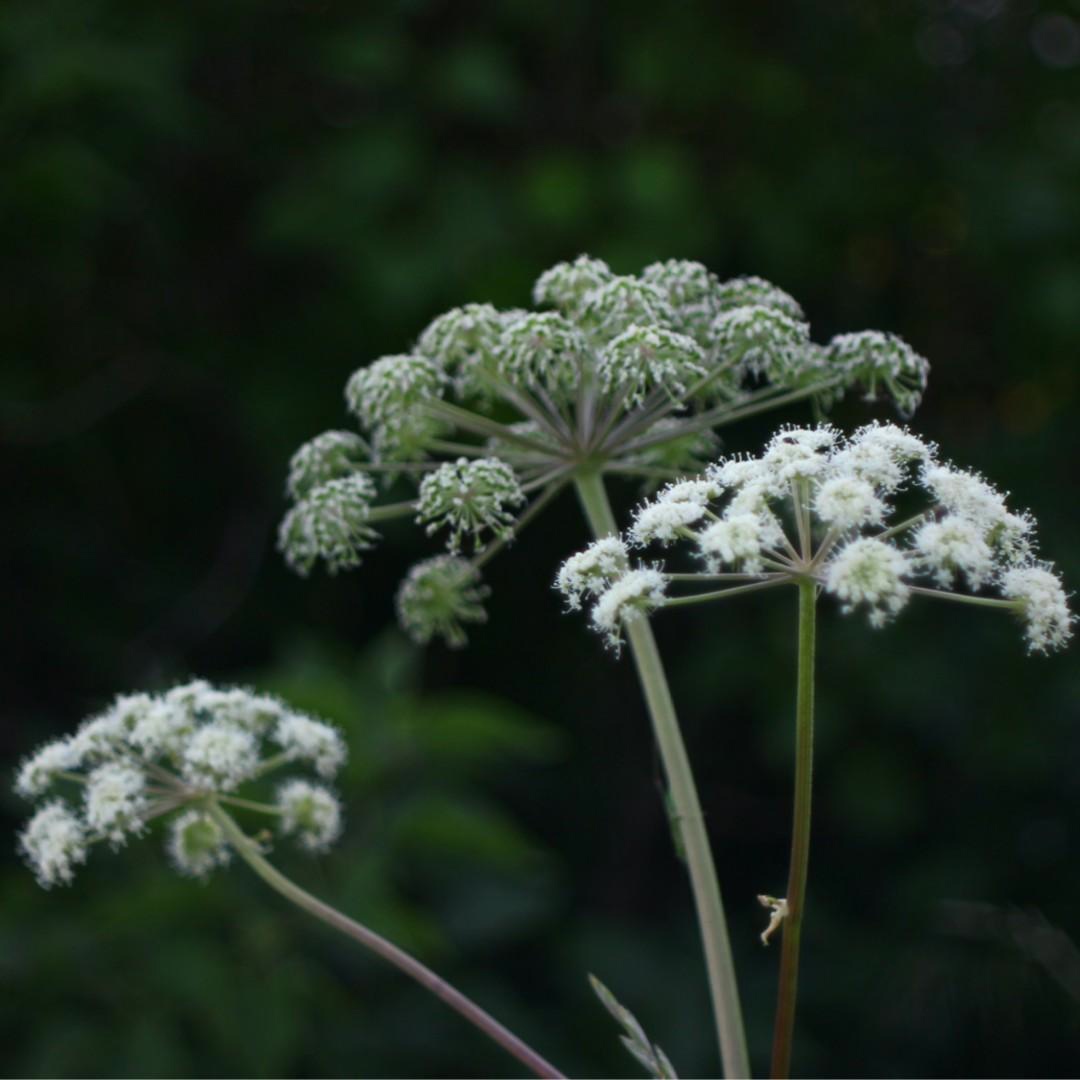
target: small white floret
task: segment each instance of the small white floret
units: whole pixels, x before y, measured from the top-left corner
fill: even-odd
[[[346,760],[345,744],[338,730],[330,725],[297,713],[288,713],[280,721],[273,735],[274,740],[295,760],[311,761],[319,775],[328,778],[332,777]]]
[[[948,587],[962,573],[972,588],[977,589],[988,580],[994,569],[993,553],[979,529],[970,521],[955,515],[948,515],[939,521],[930,521],[920,527],[913,537],[913,549],[939,585]]]
[[[575,610],[580,608],[583,597],[590,595],[598,595],[608,588],[611,582],[626,571],[628,564],[628,551],[622,540],[614,536],[608,536],[595,541],[584,550],[569,557],[559,569],[555,586],[566,598],[568,609]]]
[[[41,808],[29,821],[19,837],[18,845],[34,872],[40,885],[45,888],[58,884],[68,884],[72,881],[75,867],[86,861],[87,849],[85,830],[79,818],[60,800],[53,800]]]
[[[693,501],[678,501],[670,500],[647,503],[636,511],[628,534],[636,545],[644,546],[652,542],[670,543],[684,535],[684,530],[705,516],[707,509],[704,503]]]
[[[841,475],[823,482],[817,491],[814,500],[814,512],[820,520],[840,530],[881,523],[886,508],[884,503],[876,494],[870,483],[857,477]]]
[[[1025,623],[1028,643],[1030,651],[1047,652],[1063,648],[1071,637],[1074,618],[1069,609],[1068,599],[1060,579],[1052,570],[1040,565],[1008,570],[1002,577],[1001,585],[1004,596],[1017,602],[1020,613]]]
[[[698,537],[699,549],[712,569],[717,570],[725,566],[737,566],[749,573],[758,573],[762,570],[761,553],[770,529],[758,514],[745,513],[728,516],[708,526]]]
[[[869,622],[876,627],[880,627],[901,610],[909,598],[909,590],[903,579],[910,572],[904,554],[888,543],[871,538],[863,538],[854,541],[840,550],[828,565],[825,576],[825,588],[842,601],[844,611],[849,612],[861,604],[869,608]]]
[[[16,791],[27,798],[33,798],[43,794],[55,779],[58,773],[78,768],[81,761],[80,749],[73,739],[65,738],[49,742],[23,762],[18,772],[15,785]]]
[[[193,734],[184,751],[181,769],[184,779],[195,786],[223,792],[231,791],[256,773],[259,763],[257,740],[251,733],[235,725],[222,722],[212,722],[200,728]]]
[[[88,775],[85,791],[85,814],[88,827],[96,835],[107,839],[115,849],[125,842],[128,834],[137,834],[144,829],[143,816],[147,808],[145,789],[145,776],[142,770],[124,762],[108,762],[99,766]]]
[[[666,590],[666,579],[660,571],[653,568],[639,568],[628,572],[614,582],[599,598],[592,612],[593,627],[605,634],[609,644],[617,648],[620,641],[622,623],[644,617],[657,607],[663,604]]]
[[[310,852],[324,852],[340,835],[342,827],[341,807],[337,798],[326,788],[299,779],[286,782],[277,792],[276,803],[281,811],[280,826],[283,833],[295,836],[300,845]]]

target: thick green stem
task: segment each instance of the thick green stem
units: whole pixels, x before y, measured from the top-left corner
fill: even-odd
[[[798,656],[796,720],[796,748],[792,842],[787,895],[788,914],[783,923],[782,949],[772,1055],[771,1076],[777,1078],[789,1077],[795,1018],[800,942],[805,901],[811,824],[816,620],[816,583],[809,578],[799,581]]]
[[[749,1063],[733,961],[722,902],[709,842],[688,755],[683,741],[660,655],[648,619],[628,621],[625,629],[653,725],[690,874],[702,941],[725,1075],[730,1078],[750,1076]],[[580,471],[574,482],[585,514],[596,539],[618,532],[600,474]]]
[[[207,811],[222,828],[235,851],[264,882],[294,904],[372,951],[412,978],[456,1011],[538,1077],[563,1078],[563,1074],[477,1005],[417,960],[373,931],[326,904],[287,878],[263,857],[257,846],[214,800],[207,805]]]

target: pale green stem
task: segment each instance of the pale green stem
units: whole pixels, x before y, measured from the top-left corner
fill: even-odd
[[[279,816],[284,812],[281,807],[234,796],[219,794],[216,799],[232,806],[265,814]]]
[[[405,516],[415,511],[417,504],[413,501],[406,501],[372,507],[365,521],[374,523]]]
[[[679,427],[661,435],[646,436],[629,442],[621,447],[621,452],[632,452],[668,442],[692,432],[724,426],[737,420],[802,400],[839,383],[840,379],[831,379],[818,384],[774,396],[737,407],[726,405],[715,408],[681,421]]]
[[[626,631],[659,748],[690,876],[701,935],[725,1075],[730,1078],[750,1076],[749,1063],[734,967],[722,901],[701,807],[660,655],[647,618],[628,621]],[[596,539],[618,533],[600,474],[582,471],[575,476],[575,484],[584,512]]]
[[[212,798],[207,804],[207,812],[221,827],[235,851],[263,881],[292,903],[364,946],[408,975],[452,1008],[539,1077],[561,1079],[564,1075],[481,1008],[417,960],[375,932],[338,911],[306,891],[286,877],[264,858],[258,847],[219,804]]]
[[[923,511],[925,512],[913,516],[875,535],[873,538],[879,540],[886,540],[895,536],[915,526],[923,523],[929,520],[932,515],[933,511]]]
[[[465,430],[480,435],[492,437],[546,454],[550,454],[550,447],[539,441],[514,431],[505,425],[444,401],[426,402],[424,407],[429,414],[448,421]]]
[[[1013,600],[970,596],[939,589],[935,589],[916,586],[909,586],[910,593],[924,596],[977,606],[1015,612],[1019,610],[1018,602]]]
[[[719,600],[734,596],[762,590],[786,584],[791,580],[789,575],[778,575],[773,579],[686,596],[666,598],[663,603],[664,608],[687,606]]]
[[[259,765],[255,773],[253,778],[261,777],[294,760],[294,756],[291,751],[284,751],[268,758]]]
[[[789,911],[783,923],[782,949],[772,1055],[771,1076],[777,1078],[789,1077],[795,1017],[801,932],[805,901],[810,837],[812,793],[816,612],[817,586],[812,579],[804,578],[798,583],[799,597],[795,771],[792,845],[786,898]]]
[[[671,582],[741,581],[745,582],[756,581],[788,575],[777,573],[720,572],[722,573],[665,573],[665,578]]]

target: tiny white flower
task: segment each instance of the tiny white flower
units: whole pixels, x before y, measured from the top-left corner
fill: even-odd
[[[580,608],[583,597],[590,595],[598,595],[608,588],[612,580],[622,575],[628,569],[628,549],[619,537],[608,536],[594,542],[581,552],[575,554],[566,559],[558,571],[555,586],[566,598],[568,608],[572,610]]]
[[[337,798],[326,788],[299,779],[286,782],[278,790],[275,803],[282,811],[280,821],[281,831],[287,835],[295,835],[301,846],[312,852],[322,852],[329,848],[340,836],[342,825],[341,807]]]
[[[672,483],[664,487],[655,497],[655,501],[662,502],[682,503],[687,502],[697,504],[704,507],[711,501],[718,498],[722,492],[722,486],[712,477],[689,479]]]
[[[1025,623],[1030,651],[1047,652],[1063,648],[1071,637],[1074,618],[1070,611],[1067,597],[1059,577],[1045,565],[1010,569],[1002,577],[1001,586],[1004,597],[1017,601],[1020,613]]]
[[[955,515],[948,515],[939,521],[929,521],[918,529],[913,538],[913,548],[922,562],[931,572],[939,586],[949,586],[962,574],[973,589],[979,589],[991,576],[994,569],[993,553],[979,529],[970,521]]]
[[[87,844],[85,830],[78,817],[60,800],[52,800],[44,805],[29,821],[19,836],[18,845],[43,889],[58,884],[68,884],[72,881],[75,867],[87,860]]]
[[[747,572],[756,573],[762,569],[761,553],[771,530],[758,514],[745,513],[727,516],[704,529],[697,539],[698,547],[712,570],[717,570],[723,566],[739,566]]]
[[[47,743],[22,763],[17,775],[15,787],[17,792],[27,798],[34,798],[45,792],[60,772],[76,769],[81,763],[82,756],[79,745],[71,738],[63,738]]]
[[[670,543],[679,538],[688,527],[701,519],[707,512],[707,507],[702,502],[666,500],[647,503],[636,511],[629,532],[634,545],[644,546],[654,541]]]
[[[654,568],[640,568],[629,571],[620,577],[601,594],[592,611],[592,622],[595,628],[605,634],[610,645],[617,647],[620,641],[622,623],[643,617],[663,603],[666,590],[666,580],[663,574]]]
[[[145,757],[153,758],[164,754],[173,757],[180,754],[186,741],[194,730],[194,721],[188,710],[178,703],[159,699],[151,705],[136,722],[130,733],[128,741]]]
[[[884,503],[876,494],[871,484],[865,480],[847,475],[840,475],[826,481],[820,485],[814,497],[814,511],[818,518],[840,530],[881,523],[886,508]]]
[[[849,612],[858,606],[865,605],[869,610],[869,620],[873,626],[880,627],[901,610],[909,598],[909,590],[903,579],[911,571],[903,553],[888,543],[872,538],[860,538],[846,545],[832,559],[828,565],[825,577],[825,588],[841,600],[845,611]]]
[[[227,865],[231,856],[231,850],[223,831],[214,819],[201,810],[191,809],[176,816],[170,823],[166,848],[174,865],[181,874],[204,879],[214,868]]]
[[[333,776],[345,761],[346,747],[339,731],[327,723],[315,720],[298,713],[287,713],[280,721],[273,735],[274,740],[295,760],[305,760],[311,762],[320,776],[328,778]]]
[[[148,805],[145,793],[145,776],[142,770],[124,762],[107,762],[97,767],[88,775],[85,790],[85,815],[87,825],[92,832],[109,840],[114,848],[124,843],[129,833],[136,834],[145,828],[143,818]]]
[[[762,466],[767,470],[778,489],[794,481],[820,477],[829,466],[828,452],[836,442],[837,432],[829,426],[808,429],[792,428],[780,430],[770,441],[762,458]]]
[[[233,724],[215,721],[198,728],[191,737],[184,749],[181,769],[184,779],[195,786],[223,792],[229,792],[256,773],[259,764],[258,745],[253,734]]]
[[[904,483],[910,463],[930,464],[937,450],[932,443],[928,443],[895,424],[874,422],[857,430],[846,445],[833,454],[832,465],[837,472],[854,476],[867,482],[880,492],[891,493]]]

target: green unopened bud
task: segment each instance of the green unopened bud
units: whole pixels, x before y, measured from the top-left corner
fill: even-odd
[[[397,596],[397,610],[400,625],[417,644],[426,644],[436,637],[440,637],[452,648],[462,647],[467,641],[464,624],[483,624],[487,620],[483,602],[490,590],[482,584],[479,571],[467,560],[455,556],[443,555],[415,564],[403,581]]]

